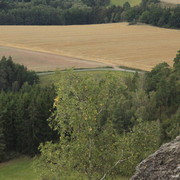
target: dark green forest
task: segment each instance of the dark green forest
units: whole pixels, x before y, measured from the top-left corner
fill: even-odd
[[[56,137],[56,133],[52,132],[48,124],[47,120],[53,110],[53,103],[55,95],[55,88],[52,86],[46,87],[42,87],[38,84],[39,78],[34,71],[28,71],[27,68],[22,65],[14,64],[11,57],[7,58],[3,57],[0,62],[0,161],[10,159],[14,157],[19,154],[34,155],[38,152],[38,147],[40,142],[44,142],[51,139]]]
[[[114,22],[122,22],[126,21],[131,22],[131,24],[139,22],[150,24],[157,26],[171,28],[180,28],[180,6],[174,7],[169,8],[161,7],[158,0],[142,0],[139,6],[131,7],[127,1],[122,7],[113,5],[110,4],[110,0],[51,0],[0,0],[0,25],[63,25],[86,24],[113,23]]]
[[[66,72],[59,72],[55,85],[43,86],[39,83],[39,77],[33,72],[27,70],[24,66],[13,63],[12,59],[3,57],[0,62],[0,71],[2,75],[0,81],[0,161],[7,160],[21,154],[31,155],[32,156],[37,155],[36,167],[43,179],[59,179],[63,176],[66,177],[75,171],[78,177],[85,177],[89,179],[101,179],[104,175],[108,177],[129,176],[134,172],[135,166],[150,154],[157,150],[160,145],[173,139],[180,134],[180,53],[179,50],[173,61],[173,67],[170,67],[166,62],[157,65],[150,72],[142,73],[136,73],[123,77],[115,73],[104,73],[100,76],[84,75],[78,73],[71,70]]]
[[[7,59],[6,57],[2,57],[1,61],[0,62],[0,90],[6,91],[10,91],[10,90],[14,92],[18,91],[23,85],[26,81],[29,85],[37,84],[35,83],[39,82],[39,78],[36,74],[36,73],[32,71],[28,71],[27,68],[22,65],[17,64],[13,63],[12,58],[10,57]]]

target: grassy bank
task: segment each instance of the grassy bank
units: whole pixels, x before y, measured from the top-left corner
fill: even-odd
[[[26,157],[22,157],[17,159],[16,159],[3,163],[0,164],[0,179],[3,180],[39,180],[38,175],[33,168],[33,159]]]

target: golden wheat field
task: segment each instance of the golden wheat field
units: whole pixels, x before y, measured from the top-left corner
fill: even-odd
[[[21,49],[41,52],[71,57],[103,63],[103,65],[121,66],[125,66],[147,70],[149,70],[158,63],[165,61],[171,64],[173,59],[180,48],[180,30],[165,29],[146,25],[129,25],[126,23],[116,23],[114,24],[88,25],[70,26],[0,26],[0,46],[20,48]],[[41,61],[29,59],[29,65],[33,64],[34,67],[39,67],[39,71],[43,65],[43,57]],[[54,68],[56,64],[53,60],[53,58],[46,59],[46,66],[50,65],[54,63]],[[0,51],[0,56],[3,56],[3,51]],[[64,64],[69,63],[64,60],[62,60]]]

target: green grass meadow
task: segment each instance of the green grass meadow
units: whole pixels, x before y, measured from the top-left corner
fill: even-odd
[[[33,159],[28,157],[23,157],[3,163],[0,164],[0,180],[41,180],[41,179],[38,175],[33,166]],[[85,178],[81,177],[75,173],[73,174],[71,174],[68,179],[67,178],[63,178],[63,176],[61,180],[80,180],[78,179],[88,180]],[[127,180],[130,178],[122,177],[119,177],[116,179],[113,180]],[[108,177],[106,180],[110,180]],[[52,179],[47,179],[50,180]]]
[[[111,0],[111,4],[115,5],[119,5],[122,6],[125,2],[129,2],[131,5],[132,6],[138,5],[141,1],[142,0]]]
[[[16,159],[3,163],[0,164],[0,180],[41,180],[38,178],[38,174],[35,171],[33,167],[33,159],[26,157],[23,157]]]

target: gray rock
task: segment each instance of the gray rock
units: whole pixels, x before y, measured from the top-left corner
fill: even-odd
[[[179,135],[176,139],[171,142],[165,144],[160,147],[155,153],[151,155],[140,163],[136,168],[136,170],[135,175],[129,180],[180,180],[180,137]]]

